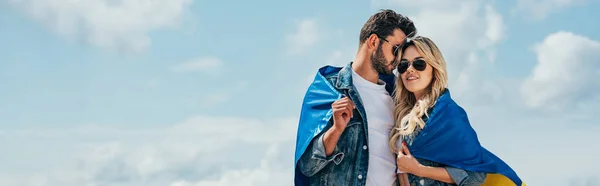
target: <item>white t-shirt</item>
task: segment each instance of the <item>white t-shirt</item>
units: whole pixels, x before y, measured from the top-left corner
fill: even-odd
[[[390,150],[388,146],[388,138],[390,130],[393,128],[394,122],[393,116],[394,108],[393,100],[385,88],[385,83],[380,80],[379,84],[375,84],[365,79],[352,70],[352,77],[353,83],[357,90],[361,98],[366,114],[368,126],[368,147],[363,146],[362,149],[369,149],[369,159],[366,186],[388,186],[393,185],[396,179],[396,162],[394,154]]]

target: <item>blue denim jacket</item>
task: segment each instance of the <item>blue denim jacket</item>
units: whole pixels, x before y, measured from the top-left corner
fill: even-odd
[[[362,102],[356,89],[352,83],[352,71],[350,63],[337,73],[331,74],[325,77],[333,87],[348,97],[355,103],[356,109],[353,110],[353,115],[340,137],[332,155],[326,156],[322,139],[323,133],[329,129],[332,125],[333,120],[330,121],[322,132],[316,136],[301,157],[298,163],[301,172],[310,178],[310,185],[346,185],[350,186],[359,185],[365,185],[368,163],[368,139],[366,117],[364,108]]]
[[[326,156],[323,141],[323,135],[332,125],[333,120],[330,121],[322,132],[316,136],[301,157],[298,163],[299,170],[310,179],[310,185],[334,185],[365,186],[367,172],[369,151],[368,144],[367,121],[364,108],[360,96],[352,83],[352,75],[351,62],[338,72],[326,76],[327,79],[335,89],[347,96],[355,103],[356,107],[353,111],[353,116],[341,135],[333,152],[330,156]],[[472,173],[459,169],[447,168],[450,175],[458,183],[465,183],[460,185],[471,185],[462,181],[472,176]],[[393,83],[387,83],[386,88],[390,94],[393,90]]]

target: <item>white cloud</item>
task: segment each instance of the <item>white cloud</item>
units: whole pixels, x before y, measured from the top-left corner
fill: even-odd
[[[531,75],[526,78],[521,88],[525,103],[529,106],[535,108],[563,109],[572,108],[581,103],[593,100],[595,97],[600,96],[600,84],[597,80],[600,73],[600,42],[592,40],[588,38],[568,32],[561,31],[548,35],[543,42],[535,45],[534,49],[537,55],[537,64],[532,71]]]
[[[35,165],[37,161],[51,161],[56,166],[32,169],[17,176],[0,176],[0,183],[23,186],[48,186],[55,185],[70,186],[93,185],[124,185],[137,186],[192,185],[196,186],[241,184],[246,185],[291,185],[293,172],[290,165],[293,160],[293,148],[297,123],[297,118],[284,118],[268,120],[260,120],[248,118],[195,116],[169,127],[137,129],[115,128],[93,126],[84,128],[66,129],[15,131],[3,131],[1,138],[22,139],[23,144],[38,143],[39,152],[43,152],[44,157],[34,156],[28,160],[26,156],[10,159],[0,159],[0,161],[15,161]],[[44,150],[42,144],[57,147],[71,147],[67,150]],[[19,171],[18,167],[2,166],[0,172]],[[11,154],[18,154],[26,148],[11,149]]]
[[[521,12],[526,15],[526,17],[532,16],[534,19],[539,20],[544,18],[550,14],[559,10],[564,9],[570,6],[576,5],[580,5],[584,4],[588,0],[517,0],[517,6],[514,10]]]
[[[171,70],[175,72],[188,72],[199,71],[208,72],[210,71],[214,73],[215,71],[220,69],[223,65],[223,63],[219,58],[213,57],[201,57],[199,58],[190,60],[172,67]]]
[[[304,53],[310,49],[310,48],[316,44],[319,39],[319,37],[317,21],[313,19],[303,19],[297,23],[295,32],[287,35],[285,40],[287,45],[287,53],[291,55],[296,55]]]
[[[485,44],[493,45],[498,43],[502,41],[506,36],[506,27],[504,24],[503,17],[490,5],[486,5],[485,8],[485,18],[487,25],[486,36],[487,36],[486,40],[483,41],[485,42],[489,42]]]
[[[481,2],[473,0],[465,0],[457,2],[451,6],[438,8],[425,6],[414,10],[417,15],[407,14],[414,20],[420,35],[431,38],[440,48],[452,66],[462,66],[470,53],[485,49],[499,43],[505,34],[505,27],[502,20],[502,16],[497,13],[491,5],[484,4]]]
[[[274,146],[270,146],[267,151],[259,166],[253,169],[232,170],[224,173],[219,177],[214,179],[200,181],[195,183],[187,181],[178,181],[171,184],[171,186],[221,186],[238,185],[242,186],[263,185],[290,185],[293,181],[293,172],[287,171],[279,171],[285,169],[286,165],[285,162],[277,162],[277,156],[289,156],[290,154],[280,154],[281,147]]]
[[[80,40],[102,48],[126,52],[140,52],[151,46],[151,40],[148,34],[152,31],[164,28],[175,28],[179,25],[185,12],[192,2],[191,0],[99,0],[73,1],[48,0],[8,0],[8,3],[19,8],[31,16],[60,34],[76,40]]]

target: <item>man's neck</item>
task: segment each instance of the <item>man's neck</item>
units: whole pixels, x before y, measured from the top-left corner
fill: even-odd
[[[359,57],[359,55],[357,55],[357,57],[352,64],[352,69],[359,75],[370,82],[375,83],[373,84],[378,84],[379,76],[379,75],[374,69],[372,66],[371,62]]]

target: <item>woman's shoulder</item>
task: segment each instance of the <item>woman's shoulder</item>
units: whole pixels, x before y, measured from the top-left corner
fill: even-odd
[[[456,102],[451,97],[449,89],[446,89],[442,95],[436,100],[436,102],[429,112],[431,114],[433,114],[437,112],[440,112],[452,114],[466,114],[466,111]]]
[[[467,129],[471,127],[468,118],[467,112],[458,104],[451,98],[449,90],[446,90],[437,100],[430,113],[427,120],[429,125],[436,125],[436,128],[444,128],[444,130],[454,129],[459,130]]]

